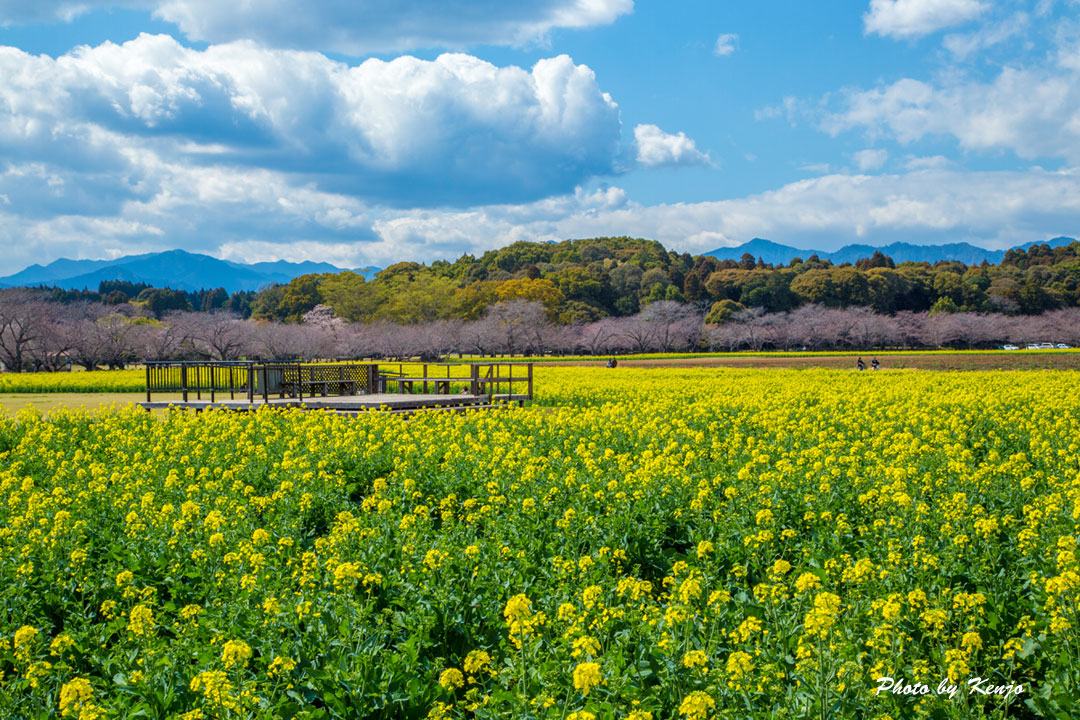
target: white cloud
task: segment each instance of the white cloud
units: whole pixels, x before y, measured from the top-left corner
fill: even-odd
[[[718,36],[713,51],[716,56],[728,56],[735,52],[737,43],[739,38],[738,34],[726,33]]]
[[[223,254],[222,248],[245,246],[254,241],[259,249],[265,246],[302,247],[304,242],[330,246],[350,245],[358,258],[365,240],[373,240],[371,208],[355,198],[320,191],[310,186],[296,184],[288,174],[258,169],[187,166],[165,162],[145,157],[142,172],[155,178],[155,191],[146,197],[129,199],[114,204],[107,213],[98,208],[77,207],[51,213],[27,213],[24,207],[0,207],[0,236],[17,239],[0,259],[0,275],[8,274],[34,262],[47,262],[58,257],[93,258],[107,256],[106,245],[115,251],[112,255],[156,251],[180,247],[195,252]],[[269,260],[280,257],[268,252]]]
[[[13,272],[32,262],[46,262],[57,257],[103,257],[106,246],[112,254],[161,250],[178,246],[231,259],[260,260],[329,260],[340,266],[384,265],[401,260],[454,259],[464,252],[478,253],[519,240],[555,241],[573,237],[628,235],[653,238],[678,251],[701,252],[762,236],[796,246],[830,250],[851,242],[886,244],[893,241],[948,242],[963,240],[998,249],[1075,231],[1080,209],[1080,171],[970,172],[938,168],[884,175],[832,174],[795,182],[768,192],[720,201],[643,206],[629,201],[617,186],[573,193],[524,204],[483,206],[464,210],[403,210],[363,205],[354,199],[293,186],[285,176],[267,171],[162,167],[161,192],[149,201],[128,201],[114,217],[65,216],[38,220],[8,214],[10,206],[0,207],[0,235],[19,239],[0,260],[1,274]]]
[[[157,18],[176,24],[190,39],[218,43],[248,38],[275,47],[328,50],[358,55],[422,48],[464,48],[481,44],[522,45],[542,40],[550,31],[561,28],[580,28],[609,24],[633,10],[633,0],[470,0],[466,3],[431,0],[352,0],[348,2],[306,2],[302,0],[248,0],[242,1],[198,0],[107,0],[97,3],[72,0],[0,0],[0,25],[70,19],[95,8],[128,7],[151,10]]]
[[[642,165],[651,167],[660,166],[690,165],[707,166],[711,164],[709,157],[697,149],[694,140],[688,137],[682,132],[673,135],[662,131],[658,126],[651,124],[640,124],[635,127],[634,132],[637,149],[636,161]]]
[[[415,211],[387,216],[373,225],[382,242],[376,243],[385,256],[431,258],[438,248],[459,248],[475,253],[518,240],[559,240],[571,237],[630,235],[656,239],[680,251],[701,252],[763,236],[791,245],[829,250],[851,242],[883,244],[899,240],[923,242],[954,242],[961,239],[997,249],[1074,231],[1080,207],[1080,172],[969,172],[946,170],[924,170],[916,172],[875,176],[836,174],[795,182],[770,192],[722,201],[642,206],[632,203],[611,210],[565,204],[551,207],[550,213],[513,206],[477,208],[465,212]]]
[[[967,150],[1009,150],[1024,158],[1058,158],[1080,164],[1080,74],[1051,68],[1023,69],[1006,67],[990,82],[948,82],[940,86],[912,79],[904,79],[871,90],[846,92],[843,110],[825,117],[821,127],[832,134],[854,129],[864,129],[872,136],[891,135],[904,144],[935,136],[952,136]]]
[[[989,6],[980,0],[871,0],[868,12],[863,16],[865,32],[898,38],[922,36],[944,28],[963,24],[981,15]]]
[[[1063,21],[1056,24],[1055,40],[1056,48],[1056,61],[1061,67],[1075,71],[1080,71],[1080,21],[1075,20],[1071,21]]]
[[[0,153],[12,158],[78,168],[115,176],[132,165],[131,152],[138,148],[187,163],[242,165],[280,170],[303,176],[326,190],[405,204],[465,204],[524,201],[570,191],[588,177],[613,172],[621,149],[619,107],[598,86],[592,70],[563,56],[540,60],[530,69],[498,67],[465,54],[445,54],[430,62],[403,55],[389,62],[371,59],[351,68],[317,53],[260,49],[247,41],[211,47],[203,51],[187,49],[168,36],[143,35],[131,42],[80,49],[56,59],[31,56],[13,48],[0,48]]]
[[[909,170],[943,169],[953,165],[952,161],[941,155],[923,157],[915,156],[908,156],[905,161],[904,167]]]
[[[336,242],[303,240],[281,243],[257,240],[238,240],[224,243],[210,254],[221,259],[240,263],[271,262],[282,260],[293,262],[326,262],[341,268],[353,268],[367,266],[362,250],[362,246],[353,242]]]
[[[943,41],[943,45],[956,59],[961,61],[982,50],[1001,44],[1012,38],[1023,34],[1030,24],[1030,18],[1026,13],[1020,12],[1007,19],[1000,22],[986,25],[972,32],[963,34],[951,34],[946,36]]]
[[[888,158],[888,152],[883,149],[865,149],[854,153],[853,157],[856,167],[861,171],[876,170],[884,166]]]

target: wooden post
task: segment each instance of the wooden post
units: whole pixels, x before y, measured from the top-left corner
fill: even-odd
[[[428,367],[427,363],[423,363],[423,392],[425,395],[428,394]]]
[[[187,363],[181,363],[180,373],[181,375],[181,385],[183,401],[186,403],[188,402],[187,371]]]
[[[530,401],[533,399],[533,393],[534,389],[533,382],[533,365],[531,362],[527,364],[527,382],[527,396]]]
[[[147,387],[146,394],[147,402],[151,402],[151,367],[148,363],[146,366],[146,383]]]
[[[210,365],[209,369],[211,401],[213,404],[216,400],[215,390],[216,382],[215,372],[216,368],[214,365]]]
[[[474,396],[479,394],[479,366],[476,364],[470,364],[470,394]]]
[[[254,387],[255,385],[254,368],[253,364],[249,362],[247,365],[247,391],[249,404],[254,404]]]

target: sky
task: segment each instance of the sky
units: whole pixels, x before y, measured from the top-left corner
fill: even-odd
[[[59,258],[100,259],[179,248],[240,262],[317,260],[350,267],[457,258],[521,241],[628,235],[654,239],[675,250],[699,253],[761,237],[796,247],[832,251],[846,244],[970,242],[993,250],[1080,232],[1080,0],[754,0],[309,0],[0,0],[0,275]]]

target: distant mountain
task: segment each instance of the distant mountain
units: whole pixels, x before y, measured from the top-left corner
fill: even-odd
[[[734,260],[740,260],[743,254],[748,253],[756,258],[770,264],[786,264],[796,257],[800,257],[805,260],[814,251],[806,251],[759,238],[755,238],[747,242],[733,248],[722,248],[702,254],[715,257],[721,260],[729,259]]]
[[[934,263],[942,260],[959,261],[967,265],[977,265],[985,260],[992,264],[999,264],[1005,255],[1005,251],[993,251],[966,243],[956,243],[926,246],[897,242],[886,246],[878,247],[863,245],[849,245],[826,255],[833,264],[854,263],[860,259],[871,257],[875,251],[879,250],[897,262],[925,262]]]
[[[993,265],[1003,261],[1006,251],[1000,250],[989,250],[966,243],[958,243],[939,245],[917,245],[899,242],[884,246],[856,245],[847,245],[834,252],[797,248],[776,243],[765,239],[756,238],[738,246],[718,249],[702,254],[722,259],[739,260],[746,252],[768,264],[789,264],[793,258],[808,259],[812,254],[836,264],[853,263],[860,259],[871,257],[875,251],[880,251],[897,262],[921,262],[958,261],[968,265],[977,265],[985,260]],[[1027,250],[1036,245],[1046,244],[1052,247],[1064,246],[1076,240],[1062,236],[1043,242],[1032,242],[1016,247]]]
[[[96,289],[102,281],[120,280],[190,291],[223,287],[230,293],[242,290],[255,290],[272,283],[286,283],[298,276],[313,273],[338,273],[343,269],[327,263],[306,262],[296,263],[283,261],[248,264],[222,260],[205,255],[178,250],[128,256],[110,260],[80,260],[60,259],[44,266],[35,264],[15,274],[0,278],[0,286],[55,286],[67,289]],[[370,279],[380,268],[366,267],[355,271]]]
[[[1069,244],[1077,240],[1073,238],[1064,236],[1059,236],[1046,241],[1045,243],[1036,241],[1027,243],[1019,246],[1013,249],[1022,249],[1026,251],[1036,245],[1045,244],[1053,248],[1070,245]]]

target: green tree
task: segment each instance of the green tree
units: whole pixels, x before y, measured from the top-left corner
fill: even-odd
[[[747,309],[743,305],[733,300],[725,299],[713,304],[709,312],[703,321],[707,324],[723,324],[739,313]]]
[[[201,310],[204,312],[209,312],[215,310],[224,308],[229,299],[229,294],[222,286],[208,292],[204,295]]]
[[[285,290],[285,286],[275,283],[262,288],[251,302],[252,318],[263,320],[277,320],[281,319],[278,313]]]
[[[175,311],[189,311],[193,309],[186,293],[182,291],[165,288],[146,289],[138,295],[137,301],[145,305],[148,311],[157,319],[161,319],[165,314]]]
[[[285,287],[276,312],[277,316],[292,322],[299,322],[304,314],[310,311],[323,300],[320,290],[321,275],[307,274],[293,279]]]
[[[827,269],[810,269],[796,276],[792,281],[789,289],[805,302],[834,307],[840,305],[838,292],[833,282],[832,270]]]

